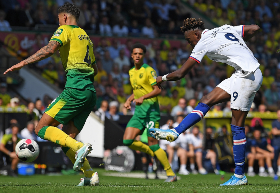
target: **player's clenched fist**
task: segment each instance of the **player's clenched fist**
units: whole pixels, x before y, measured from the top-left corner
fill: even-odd
[[[131,110],[131,102],[130,101],[126,101],[124,105],[125,108],[129,110]]]

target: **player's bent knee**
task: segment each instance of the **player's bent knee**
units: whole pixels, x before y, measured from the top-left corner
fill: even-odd
[[[126,146],[130,146],[132,144],[134,140],[132,139],[123,139],[123,144]]]

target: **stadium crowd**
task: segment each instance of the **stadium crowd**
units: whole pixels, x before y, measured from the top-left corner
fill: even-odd
[[[156,40],[147,45],[147,51],[144,61],[155,69],[158,75],[164,75],[181,67],[190,54],[192,49],[183,39],[178,47],[171,47],[167,39],[182,37],[179,26],[181,26],[183,19],[190,16],[185,6],[190,6],[207,17],[218,26],[226,24],[235,25],[243,25],[258,24],[263,30],[250,40],[247,44],[261,65],[260,68],[263,73],[263,81],[261,89],[257,93],[250,111],[264,113],[277,111],[279,119],[272,123],[272,131],[267,132],[264,128],[261,119],[254,119],[251,124],[247,126],[247,143],[248,175],[254,175],[257,170],[253,166],[256,159],[259,166],[259,175],[266,176],[265,165],[267,166],[269,174],[272,175],[272,165],[280,167],[279,153],[280,145],[277,141],[280,135],[280,114],[278,110],[280,106],[280,56],[279,52],[280,40],[280,4],[275,0],[267,1],[261,0],[257,1],[251,0],[239,1],[227,0],[216,1],[208,0],[188,0],[184,1],[174,0],[130,0],[99,0],[71,0],[81,8],[80,26],[91,34],[102,36],[94,52],[99,71],[94,84],[97,96],[97,104],[94,110],[101,120],[109,119],[117,121],[120,115],[133,114],[133,110],[128,112],[123,106],[127,98],[132,92],[128,72],[133,65],[130,56],[130,48],[136,40],[129,38],[122,45],[118,38],[108,39],[108,37],[139,37],[154,38],[159,37],[164,38],[160,44]],[[194,166],[196,163],[199,173],[206,174],[205,164],[209,164],[208,171],[220,169],[219,163],[233,163],[232,152],[232,138],[227,127],[215,128],[208,127],[205,133],[201,133],[197,125],[173,143],[160,142],[162,147],[168,152],[170,163],[174,162],[173,167],[177,168],[181,174],[188,174],[186,167],[188,159],[191,172],[197,173]],[[162,114],[170,115],[174,118],[162,127],[168,128],[171,121],[175,120],[173,126],[179,123],[196,105],[202,96],[210,92],[223,80],[231,75],[234,69],[227,65],[214,62],[205,57],[200,64],[196,65],[184,79],[174,82],[163,82],[164,89],[158,97]],[[32,29],[36,25],[57,25],[57,7],[70,0],[44,0],[38,1],[13,0],[0,2],[0,31],[12,31],[14,26],[22,26]],[[29,138],[34,137],[34,126],[52,99],[47,95],[42,99],[27,103],[19,97],[8,92],[6,83],[2,82],[0,86],[0,106],[16,107],[23,106],[28,114],[28,123],[25,128],[20,134]],[[59,54],[57,53],[50,58],[37,63],[32,67],[51,83],[63,89],[65,81],[65,73],[60,61]],[[28,52],[32,54],[46,44],[40,34],[36,34],[36,42]],[[211,112],[230,112],[230,102],[214,106]],[[8,134],[12,131],[6,129],[4,134]],[[180,165],[176,163],[179,158]]]

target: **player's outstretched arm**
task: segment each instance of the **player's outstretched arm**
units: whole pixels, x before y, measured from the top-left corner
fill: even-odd
[[[244,28],[244,39],[245,41],[248,40],[254,36],[260,29],[261,28],[257,25],[245,25]]]
[[[163,76],[160,76],[156,78],[158,86],[162,81],[176,81],[184,77],[189,71],[197,62],[194,60],[190,58],[183,64],[183,66],[182,67],[175,71],[167,75]]]
[[[46,58],[50,56],[55,53],[55,52],[60,46],[59,42],[55,41],[50,41],[49,43],[34,54],[29,57],[28,58],[13,66],[5,71],[4,74],[8,74],[7,73],[12,71],[21,69],[22,67],[31,63],[37,62]]]
[[[161,93],[161,88],[157,87],[159,86],[154,85],[153,87],[153,91],[152,91],[149,93],[139,98],[134,100],[133,102],[137,103],[135,104],[137,105],[141,105],[145,99],[153,98],[157,96]]]

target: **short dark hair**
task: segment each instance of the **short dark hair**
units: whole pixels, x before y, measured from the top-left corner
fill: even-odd
[[[146,48],[143,44],[139,43],[137,43],[133,45],[131,50],[131,54],[135,48],[139,48],[143,50],[144,54],[146,53]]]
[[[200,18],[198,19],[192,18],[188,18],[184,20],[183,23],[183,27],[182,25],[181,30],[184,34],[184,32],[190,30],[194,30],[198,28],[199,29],[203,30],[205,29],[204,27],[204,23]]]
[[[61,13],[68,13],[74,16],[76,20],[78,20],[80,15],[80,11],[78,7],[75,5],[68,2],[66,2],[66,3],[58,8],[58,14]]]

